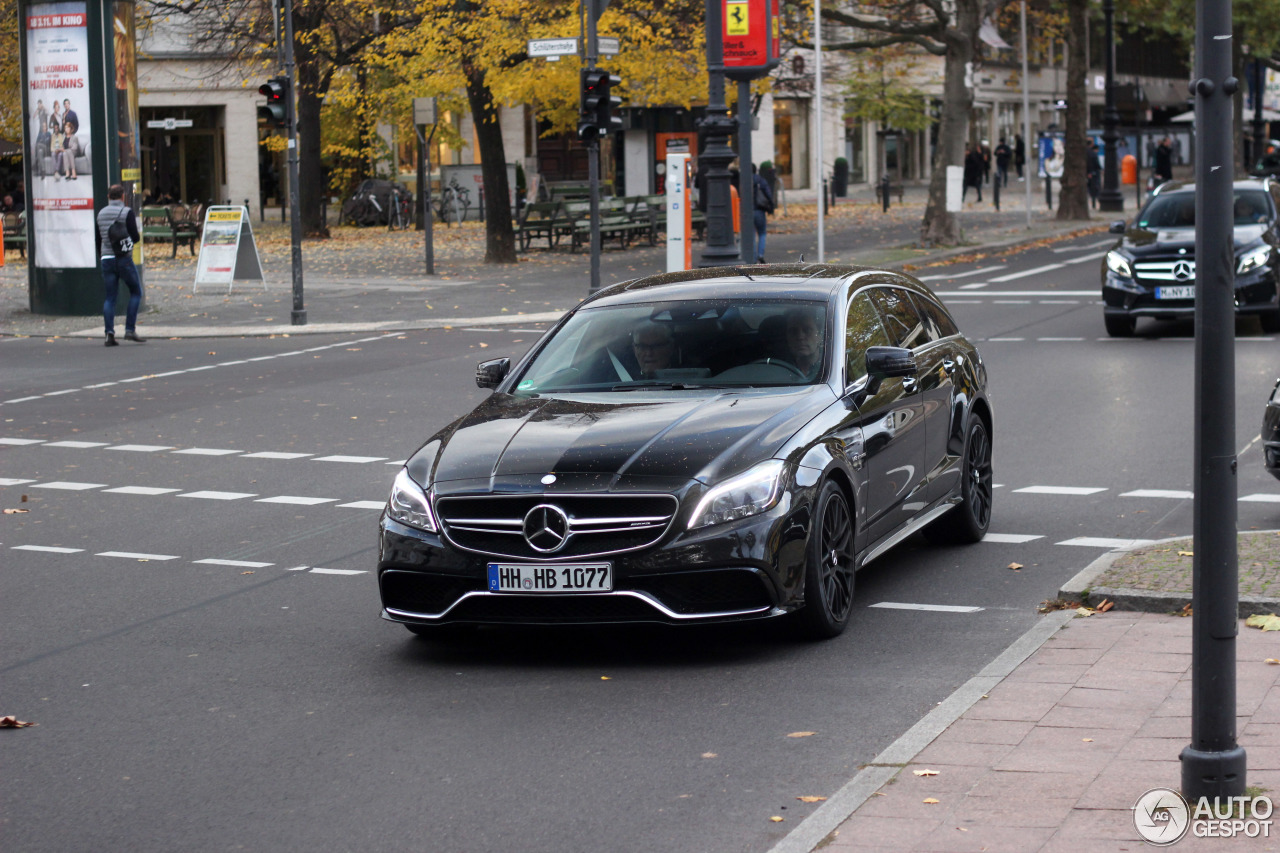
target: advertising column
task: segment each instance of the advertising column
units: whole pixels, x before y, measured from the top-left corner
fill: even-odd
[[[25,162],[28,192],[29,294],[32,313],[70,315],[100,314],[104,297],[97,250],[95,208],[105,205],[107,187],[120,179],[121,160],[132,156],[132,167],[136,172],[136,84],[132,79],[132,3],[92,2],[20,2]],[[116,53],[124,53],[125,68],[116,64]]]

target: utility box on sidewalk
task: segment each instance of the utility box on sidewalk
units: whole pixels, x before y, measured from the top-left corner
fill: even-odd
[[[945,209],[949,212],[961,212],[963,205],[963,180],[964,170],[962,166],[948,165],[946,169],[946,190]]]

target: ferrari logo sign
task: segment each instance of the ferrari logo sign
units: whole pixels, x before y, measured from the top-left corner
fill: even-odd
[[[749,13],[749,4],[744,0],[730,0],[726,3],[725,34],[731,36],[744,36],[750,34]]]

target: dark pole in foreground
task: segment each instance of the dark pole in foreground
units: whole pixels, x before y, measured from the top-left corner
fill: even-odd
[[[737,113],[738,125],[739,193],[741,262],[747,264],[754,263],[758,256],[755,245],[754,222],[754,174],[752,168],[752,140],[751,85],[749,80],[739,80]]]
[[[729,164],[735,156],[729,142],[735,127],[735,121],[729,117],[725,96],[723,28],[723,0],[706,0],[707,62],[709,73],[709,101],[705,118],[699,123],[699,137],[702,146],[699,155],[699,168],[705,178],[699,192],[706,192],[706,243],[696,266],[703,267],[735,265],[741,259],[733,238]]]
[[[1246,171],[1252,171],[1252,167],[1259,162],[1266,152],[1265,123],[1263,117],[1266,69],[1261,60],[1256,58],[1253,63],[1254,69],[1254,117],[1252,122],[1253,128],[1252,163],[1246,163]]]
[[[1103,186],[1097,199],[1100,211],[1124,211],[1123,196],[1119,188],[1117,150],[1119,139],[1118,129],[1119,115],[1116,107],[1114,74],[1115,70],[1114,13],[1114,0],[1103,0],[1103,7],[1105,23],[1104,47],[1105,59],[1104,153]]]
[[[1246,756],[1236,739],[1236,636],[1238,628],[1237,499],[1235,440],[1233,193],[1233,133],[1232,98],[1239,84],[1231,74],[1232,3],[1228,0],[1197,0],[1196,69],[1192,86],[1196,118],[1195,193],[1196,237],[1194,521],[1191,742],[1180,754],[1182,794],[1194,804],[1202,797],[1227,798],[1245,794]]]
[[[301,241],[302,237],[299,200],[299,154],[297,142],[296,80],[293,37],[292,0],[284,0],[283,6],[285,21],[285,51],[286,71],[289,81],[289,96],[287,100],[288,122],[288,150],[289,212],[291,225],[292,296],[291,325],[304,325],[308,322],[304,302],[303,269]]]
[[[586,142],[588,154],[589,172],[590,266],[589,293],[594,293],[601,288],[600,260],[601,244],[599,202],[599,169],[600,143],[598,134],[593,134]],[[587,34],[585,50],[587,68],[595,68],[598,57],[597,38],[597,23],[601,4],[594,0],[587,3]]]

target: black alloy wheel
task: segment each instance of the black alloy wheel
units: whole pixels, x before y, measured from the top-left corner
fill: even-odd
[[[1109,336],[1114,337],[1133,337],[1136,326],[1136,318],[1128,315],[1109,315],[1104,315],[1105,326]]]
[[[846,627],[852,608],[855,583],[854,554],[854,521],[845,493],[834,483],[827,480],[822,487],[815,505],[805,571],[804,606],[799,615],[803,633],[811,639],[828,639],[839,635]]]
[[[988,531],[991,519],[993,490],[992,446],[986,426],[980,417],[973,414],[966,441],[959,489],[961,502],[926,529],[925,533],[931,541],[949,544],[969,544],[981,541]]]

